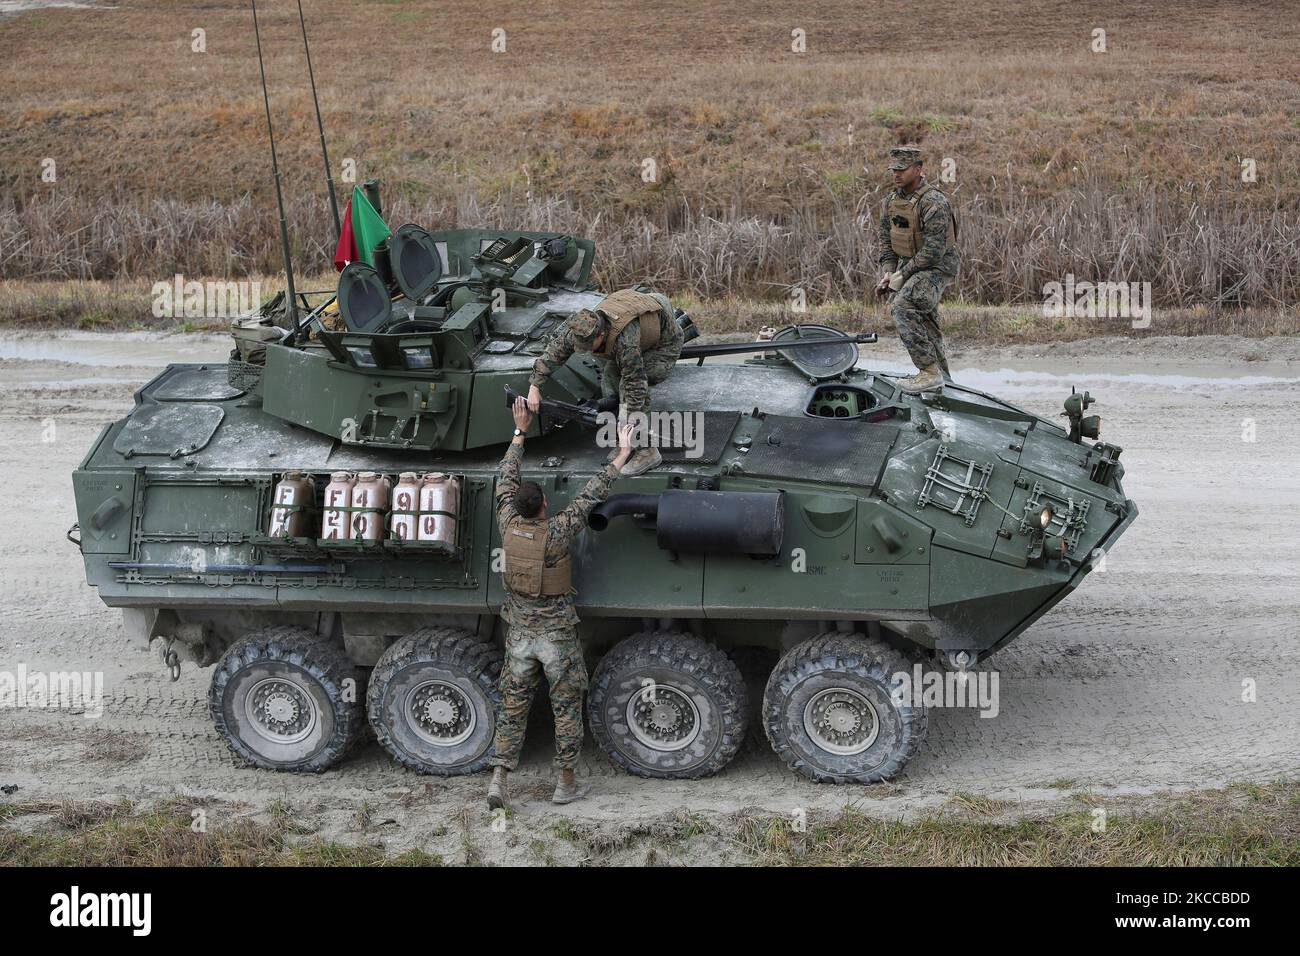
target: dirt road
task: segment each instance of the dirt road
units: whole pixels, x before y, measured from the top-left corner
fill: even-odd
[[[238,767],[210,726],[204,699],[210,672],[189,668],[172,684],[154,653],[127,640],[118,617],[85,585],[79,554],[63,537],[74,518],[69,475],[101,427],[126,411],[133,390],[167,361],[221,360],[228,346],[221,337],[128,335],[0,336],[0,479],[7,498],[0,566],[0,672],[66,670],[104,672],[104,712],[100,718],[31,708],[0,711],[0,784],[20,787],[9,799],[208,798],[232,814],[263,814],[274,801],[287,802],[321,837],[382,843],[392,849],[462,842],[472,830],[484,860],[528,859],[530,835],[553,830],[557,819],[610,834],[646,832],[684,810],[705,815],[759,809],[782,815],[855,805],[875,815],[910,815],[942,806],[958,792],[1016,801],[1032,812],[1089,787],[1102,798],[1291,777],[1300,769],[1300,496],[1300,343],[1221,338],[1087,341],[1058,346],[957,352],[956,377],[1051,416],[1073,383],[1098,395],[1106,440],[1125,446],[1126,490],[1140,505],[1140,519],[1109,556],[1105,569],[991,662],[1000,672],[1001,714],[984,720],[974,710],[934,712],[923,752],[893,784],[867,788],[818,787],[786,771],[756,729],[739,758],[719,777],[697,782],[645,781],[620,774],[588,740],[583,771],[596,779],[593,798],[561,809],[549,805],[549,719],[539,721],[518,778],[519,804],[511,835],[495,834],[480,801],[486,778],[424,779],[400,769],[374,744],[324,776],[277,775]],[[901,352],[886,344],[869,355],[875,368],[905,368]]]

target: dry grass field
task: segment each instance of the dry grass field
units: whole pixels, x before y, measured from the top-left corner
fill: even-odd
[[[960,4],[798,2],[538,2],[490,6],[458,0],[304,0],[334,168],[354,160],[358,178],[382,178],[389,221],[415,220],[428,227],[520,225],[580,232],[602,242],[599,280],[610,285],[644,278],[679,296],[781,300],[798,285],[814,304],[857,299],[876,271],[874,226],[888,146],[912,139],[952,165],[965,268],[955,296],[970,304],[1038,303],[1043,283],[1064,277],[1150,282],[1155,303],[1193,317],[1243,307],[1263,311],[1262,331],[1292,331],[1300,281],[1300,17],[1295,3],[1162,3],[970,0]],[[169,277],[262,275],[278,272],[278,242],[251,20],[247,3],[117,0],[113,9],[46,9],[0,20],[0,279],[100,279],[148,282]],[[330,228],[296,6],[289,0],[264,0],[259,7],[297,262],[306,273],[324,272]],[[806,31],[806,53],[791,52],[794,29]],[[1097,28],[1106,30],[1106,53],[1090,51]],[[41,181],[44,159],[54,159],[57,182]],[[505,30],[506,52],[490,50],[495,28]],[[206,53],[190,50],[195,29],[205,30]],[[657,182],[641,179],[646,157],[657,164]],[[1253,160],[1257,180],[1242,182],[1242,160]]]

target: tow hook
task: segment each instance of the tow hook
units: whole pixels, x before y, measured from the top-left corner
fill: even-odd
[[[173,642],[169,638],[162,646],[161,651],[161,655],[164,665],[168,670],[171,682],[177,682],[181,674],[180,659],[178,654],[173,648]]]
[[[81,547],[80,528],[79,523],[74,523],[68,531],[66,536],[69,541],[80,548]],[[73,534],[78,533],[78,537],[74,538]]]
[[[975,659],[973,653],[967,650],[949,650],[944,653],[944,662],[947,668],[962,673],[966,673],[969,667],[973,664]]]

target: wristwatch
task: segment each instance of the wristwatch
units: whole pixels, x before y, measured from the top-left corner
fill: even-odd
[[[513,434],[514,437],[523,437],[526,433],[518,427],[515,427]]]

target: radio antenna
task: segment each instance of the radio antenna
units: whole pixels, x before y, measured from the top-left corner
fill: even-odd
[[[256,6],[256,0],[251,0],[257,49],[268,129],[278,210],[282,249],[285,264],[287,287],[287,317],[293,327],[295,337],[298,329],[297,307],[281,184],[281,175],[279,170],[272,123],[260,37]]]
[[[326,142],[317,93],[302,5],[302,0],[297,1],[311,88],[317,121],[323,159],[325,168],[327,187],[336,234],[336,240],[341,234],[341,223],[334,184],[326,146]]]

